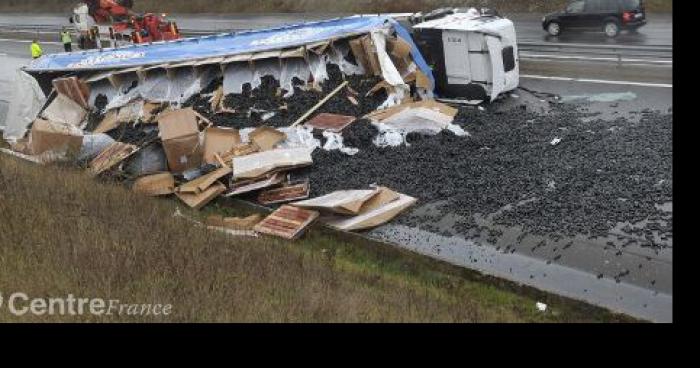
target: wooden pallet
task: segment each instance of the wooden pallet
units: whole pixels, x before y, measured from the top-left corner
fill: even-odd
[[[296,239],[301,236],[307,227],[320,216],[319,212],[302,209],[288,205],[284,205],[270,215],[254,227],[254,230],[261,233],[275,236],[290,240]]]
[[[285,185],[285,186],[264,191],[261,192],[258,197],[258,202],[261,204],[266,205],[286,202],[308,198],[310,186],[308,180],[301,183]]]

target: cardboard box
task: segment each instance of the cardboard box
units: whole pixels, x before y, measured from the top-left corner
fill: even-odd
[[[369,65],[369,69],[368,69],[371,73],[371,75],[378,76],[382,76],[382,71],[378,56],[378,54],[374,44],[369,36],[363,36],[360,40]]]
[[[30,147],[33,155],[39,155],[48,152],[53,152],[59,154],[73,154],[77,155],[80,151],[82,144],[83,138],[82,134],[71,127],[41,119],[37,119],[33,124],[30,135]]]
[[[181,193],[200,193],[206,191],[206,189],[213,185],[216,181],[229,174],[233,171],[231,167],[224,167],[216,170],[210,173],[193,180],[180,186],[177,191]]]
[[[369,64],[369,60],[367,55],[364,49],[361,38],[357,38],[349,41],[349,45],[353,54],[358,65],[361,65],[367,74],[372,73],[371,65]]]
[[[208,127],[204,133],[204,162],[208,164],[217,164],[218,162],[214,155],[217,154],[222,155],[230,151],[235,147],[242,143],[238,129],[215,127]]]
[[[202,145],[200,144],[199,129],[199,123],[201,120],[198,113],[191,109],[182,109],[168,112],[160,115],[158,119],[160,134],[168,162],[169,167],[171,172],[180,173],[189,169],[200,167],[202,163]]]
[[[387,50],[390,54],[398,59],[406,59],[410,55],[411,49],[411,45],[407,42],[400,38],[387,38]]]
[[[142,177],[136,180],[132,188],[134,192],[149,196],[155,196],[168,195],[174,193],[175,189],[175,181],[173,175],[170,173],[160,173]]]
[[[88,101],[90,93],[89,85],[74,76],[72,77],[53,79],[52,84],[57,93],[64,95],[77,103],[85,109],[89,109],[89,105]]]
[[[57,123],[79,127],[87,115],[87,111],[76,102],[62,94],[57,94],[56,98],[48,105],[41,115],[44,119]]]
[[[249,134],[249,140],[253,143],[260,148],[260,151],[268,151],[273,149],[275,145],[287,139],[286,134],[275,129],[267,126],[263,126],[257,128]]]

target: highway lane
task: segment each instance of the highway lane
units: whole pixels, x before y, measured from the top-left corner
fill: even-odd
[[[616,39],[608,39],[602,33],[590,32],[582,33],[566,32],[558,37],[550,37],[543,30],[541,26],[542,14],[503,14],[513,20],[516,26],[519,41],[534,42],[554,42],[626,45],[672,45],[672,16],[668,14],[648,14],[649,24],[640,29],[638,33],[623,32]],[[175,14],[168,17],[178,22],[179,27],[185,32],[188,30],[200,32],[218,32],[273,27],[302,21],[321,20],[351,14],[225,14]],[[68,24],[68,14],[0,14],[0,25],[13,26],[25,29],[35,27],[50,26],[59,27]]]

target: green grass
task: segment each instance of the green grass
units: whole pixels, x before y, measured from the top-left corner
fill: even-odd
[[[171,303],[174,313],[168,317],[96,316],[53,316],[15,317],[0,307],[0,322],[391,322],[630,322],[634,320],[592,306],[485,276],[388,245],[334,232],[319,225],[313,227],[302,239],[292,242],[267,237],[251,238],[232,237],[197,227],[173,214],[177,207],[190,216],[205,216],[211,212],[245,216],[254,209],[237,202],[222,201],[200,213],[190,212],[172,198],[156,199],[141,197],[114,183],[93,180],[78,170],[64,167],[40,167],[0,154],[0,291],[5,295],[20,291],[34,297],[78,296],[117,299],[130,303]],[[537,301],[546,302],[551,308],[545,313],[538,312],[534,306]]]

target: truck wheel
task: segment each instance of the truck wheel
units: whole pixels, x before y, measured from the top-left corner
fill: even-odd
[[[561,27],[559,23],[555,22],[551,22],[547,27],[547,32],[552,36],[556,36],[560,35],[561,31]]]
[[[612,38],[617,37],[620,31],[620,28],[616,21],[609,21],[605,23],[604,27],[604,31],[607,37]]]

